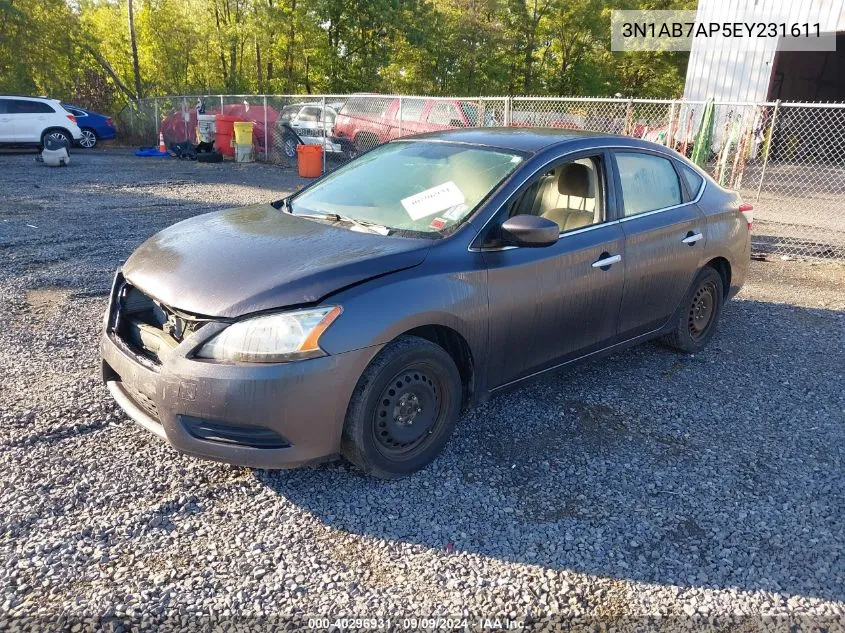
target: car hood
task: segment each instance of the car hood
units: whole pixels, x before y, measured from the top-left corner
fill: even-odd
[[[423,261],[431,245],[431,240],[387,236],[353,231],[346,227],[292,216],[267,204],[263,204],[200,215],[175,224],[145,241],[128,259],[123,268],[125,278],[145,293],[168,306],[197,315],[229,318],[264,310],[316,302],[335,291],[381,275],[418,265]]]

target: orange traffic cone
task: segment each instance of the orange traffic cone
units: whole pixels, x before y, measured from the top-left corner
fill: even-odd
[[[166,152],[166,148],[164,140],[163,134],[164,133],[160,132],[159,139],[159,151],[162,152]]]

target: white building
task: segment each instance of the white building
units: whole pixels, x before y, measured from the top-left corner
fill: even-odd
[[[783,46],[779,38],[755,38],[749,51],[749,39],[695,39],[690,56],[683,95],[689,100],[705,100],[713,97],[716,101],[745,102],[773,101],[779,99],[786,101],[845,101],[845,0],[699,0],[696,21],[703,23],[737,21],[782,22],[799,24],[820,22],[825,32],[836,31],[836,51],[820,52],[782,50]]]

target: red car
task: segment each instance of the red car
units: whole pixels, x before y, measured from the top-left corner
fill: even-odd
[[[480,110],[478,105],[468,101],[403,97],[400,117],[400,99],[396,97],[368,96],[359,95],[349,98],[336,117],[334,131],[335,137],[351,139],[359,150],[365,150],[401,136],[457,128],[479,127]],[[485,126],[496,125],[489,113],[484,116]]]

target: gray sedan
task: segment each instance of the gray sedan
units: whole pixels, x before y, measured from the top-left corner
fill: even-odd
[[[498,128],[449,131],[402,139],[380,146],[283,201],[197,216],[177,224],[144,241],[116,275],[101,340],[103,378],[116,400],[132,419],[182,452],[260,468],[292,467],[341,454],[366,472],[381,477],[400,477],[424,467],[444,448],[462,411],[530,378],[657,337],[682,352],[700,351],[714,334],[723,305],[742,285],[749,265],[752,209],[681,156],[656,144],[628,138],[560,130]]]

